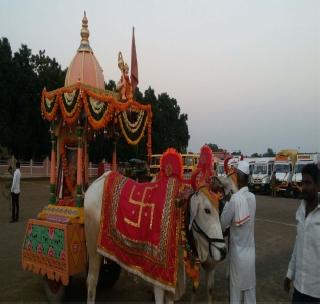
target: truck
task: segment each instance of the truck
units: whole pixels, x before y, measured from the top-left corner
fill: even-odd
[[[276,195],[279,193],[285,194],[286,196],[290,196],[293,194],[292,183],[293,171],[297,160],[298,150],[288,149],[286,150],[282,150],[277,153],[275,158],[273,174],[271,180],[272,195]]]
[[[295,197],[299,197],[301,195],[302,191],[302,169],[305,165],[314,163],[314,158],[312,154],[303,153],[299,153],[297,156],[297,161],[294,168],[293,172],[292,183],[292,187],[293,193]]]
[[[154,178],[160,171],[160,161],[162,154],[154,154],[151,156],[150,169],[150,174],[151,178]]]
[[[257,158],[254,164],[253,169],[250,186],[253,192],[257,193],[258,192],[266,193],[270,193],[271,189],[271,179],[273,171],[274,164],[275,158],[273,157],[265,157],[261,158]]]

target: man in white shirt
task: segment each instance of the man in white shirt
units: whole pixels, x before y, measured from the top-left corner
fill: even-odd
[[[237,180],[239,191],[232,196],[229,202],[226,203],[221,215],[221,225],[224,232],[230,226],[230,240],[229,249],[230,271],[230,303],[241,303],[242,299],[246,303],[256,303],[256,295],[255,288],[256,284],[255,265],[255,253],[254,226],[256,207],[256,203],[255,196],[248,191],[249,167],[249,163],[245,161],[239,161],[237,169]]]
[[[19,217],[19,206],[20,186],[20,180],[21,176],[20,169],[20,163],[18,160],[16,164],[16,169],[14,173],[13,180],[11,188],[12,204],[12,218],[10,222],[11,223],[18,221]]]
[[[320,196],[320,170],[316,164],[309,164],[302,168],[302,189],[303,199],[296,213],[297,227],[297,234],[293,251],[284,283],[285,292],[289,292],[291,287],[291,282],[293,282],[294,292],[293,291],[292,303],[299,303],[313,302],[320,303]]]

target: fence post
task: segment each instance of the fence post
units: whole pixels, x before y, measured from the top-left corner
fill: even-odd
[[[33,165],[33,161],[31,158],[30,163],[30,176],[33,177],[33,167],[32,169]]]
[[[49,173],[49,157],[47,156],[45,160],[44,160],[46,168],[45,167],[46,177],[48,177]]]

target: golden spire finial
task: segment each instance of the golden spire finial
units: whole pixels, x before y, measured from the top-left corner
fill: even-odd
[[[78,51],[80,50],[82,51],[86,50],[88,51],[92,51],[90,47],[88,37],[89,39],[88,21],[88,20],[86,16],[86,12],[84,10],[84,16],[82,20],[82,26],[80,34],[81,36],[81,43],[79,48]]]

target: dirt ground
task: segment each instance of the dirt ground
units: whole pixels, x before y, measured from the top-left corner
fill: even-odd
[[[20,220],[16,223],[9,223],[10,217],[9,203],[3,196],[5,181],[0,179],[0,240],[1,244],[0,257],[0,302],[47,302],[41,277],[30,272],[23,271],[21,265],[21,248],[27,220],[36,217],[37,213],[47,204],[49,196],[49,181],[40,181],[30,180],[22,181],[20,204]],[[295,236],[295,212],[298,206],[298,200],[283,198],[273,198],[266,196],[257,196],[257,209],[255,230],[256,250],[257,302],[287,302],[291,299],[282,289],[282,283],[291,253]],[[106,289],[100,288],[97,292],[97,301],[106,302],[134,302],[138,303],[145,302],[153,302],[152,287],[122,270],[120,279],[112,289]],[[228,302],[228,281],[226,277],[226,262],[218,266],[215,278],[215,302]],[[84,302],[86,297],[85,275],[79,275],[73,279],[66,292],[66,301],[75,302]],[[206,302],[205,286],[201,283],[196,298],[197,302]],[[186,302],[190,299],[191,289],[189,284],[188,291],[180,302]]]

